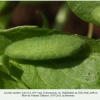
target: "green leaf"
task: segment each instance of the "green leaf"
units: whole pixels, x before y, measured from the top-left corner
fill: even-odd
[[[2,12],[5,7],[6,7],[8,3],[5,1],[0,1],[0,12]]]
[[[0,1],[0,29],[6,29],[6,28],[11,17],[11,11],[15,8],[18,3],[18,0],[17,2],[15,1],[16,2],[11,1],[7,2],[9,1]]]
[[[99,13],[100,9],[100,1],[95,1],[97,2],[91,1],[68,1],[68,3],[72,11],[80,18],[85,21],[93,23],[97,25],[100,25],[100,11]]]
[[[100,40],[97,41],[92,39],[89,39],[85,37],[80,37],[86,40],[86,44],[83,50],[74,55],[73,55],[70,57],[68,57],[60,59],[52,60],[37,61],[19,60],[12,60],[11,58],[10,63],[14,66],[12,67],[17,67],[23,70],[23,72],[20,76],[20,79],[25,83],[26,83],[29,88],[38,89],[42,89],[46,88],[51,89],[99,89],[100,87]]]
[[[21,89],[26,88],[24,89],[28,88],[27,85],[26,85],[20,80],[20,83],[18,79],[16,79],[19,78],[17,74],[18,72],[17,70],[19,70],[19,72],[20,73],[22,73],[22,70],[20,70],[18,68],[14,68],[14,71],[13,68],[10,67],[9,62],[9,58],[7,56],[3,55],[1,55],[0,58],[0,88],[4,89],[8,89],[21,88]],[[9,71],[13,71],[12,72],[11,74],[12,74],[11,76]],[[13,76],[16,75],[17,78],[16,78]]]
[[[8,14],[0,16],[0,29],[6,29],[7,26],[11,17],[11,13],[8,13]]]
[[[49,23],[47,18],[45,14],[41,12],[40,13],[42,17],[43,22],[43,26],[41,27],[45,28],[49,28]]]
[[[17,79],[23,71],[20,70],[20,69],[11,67],[9,65],[9,58],[7,56],[3,55],[5,51],[5,48],[12,43],[16,41],[32,37],[41,36],[51,34],[62,34],[62,32],[57,31],[44,28],[39,28],[35,26],[19,26],[21,27],[17,27],[9,29],[4,30],[0,30],[0,56],[1,54],[0,59],[0,73],[2,72],[6,74],[11,74],[8,72],[11,72],[12,76],[11,76],[14,80],[18,81],[18,83],[19,85],[19,80],[21,79],[17,80]],[[1,78],[2,83],[1,81],[2,86],[4,84],[5,84],[6,81],[2,81],[2,75]],[[17,72],[18,73],[19,70],[19,76],[18,76]],[[9,86],[7,87],[6,85],[6,88],[9,88]],[[21,83],[23,83],[22,80]]]
[[[69,17],[70,9],[67,3],[68,2],[64,2],[60,8],[57,14],[56,14],[54,26],[54,29],[58,30],[62,30]]]
[[[0,70],[5,73],[9,74],[9,69],[8,71],[9,65],[9,57],[5,56],[6,55],[1,55],[0,58]]]
[[[22,89],[27,89],[27,87],[23,84],[19,82],[16,81],[7,74],[2,72],[1,70],[0,73],[0,89],[19,89],[17,88]]]
[[[96,40],[90,39],[86,37],[76,35],[76,37],[80,37],[81,39],[85,41],[84,48],[76,53],[68,57],[69,56],[62,58],[58,59],[44,60],[29,60],[13,59],[9,57],[9,59],[8,59],[5,57],[1,57],[0,64],[1,69],[0,70],[1,75],[0,78],[0,87],[9,88],[13,88],[17,87],[14,85],[14,87],[10,87],[9,85],[6,85],[6,81],[8,81],[9,83],[9,81],[13,84],[8,77],[5,82],[6,75],[5,77],[2,75],[6,74],[9,75],[5,72],[7,71],[3,71],[4,65],[5,65],[9,72],[10,76],[12,79],[28,88],[35,89],[79,89],[100,89],[100,40]],[[62,32],[54,30],[47,29],[45,28],[41,28],[30,26],[20,26],[22,27],[18,27],[6,30],[0,30],[0,35],[3,35],[0,37],[5,37],[6,40],[4,41],[11,41],[11,43],[17,41],[22,40],[27,38],[38,37],[45,35],[44,38],[46,35],[57,34],[65,34],[69,36],[69,34]],[[11,44],[8,44],[3,50],[1,54],[3,54],[7,46]],[[0,49],[1,51],[2,49],[2,48]],[[5,62],[8,61],[8,63]],[[2,85],[5,84],[5,86]]]
[[[11,41],[9,39],[2,35],[0,35],[0,55],[4,54],[5,50],[6,47],[11,44]]]
[[[67,33],[58,31],[54,30],[51,30],[47,28],[40,28],[36,26],[19,26],[17,27],[16,27],[4,30],[0,30],[0,35],[4,35],[5,37],[9,39],[13,42],[20,40],[22,40],[28,38],[34,37],[47,35],[52,34],[65,34]]]
[[[9,58],[7,56],[3,55],[1,55],[0,58],[0,89],[15,89],[13,88],[19,89],[17,88],[22,89],[26,88],[24,89],[28,88],[21,80],[20,82],[13,76],[18,73],[18,70],[16,74],[16,70],[19,68],[17,68],[14,70],[13,71],[11,74],[12,74],[11,77],[9,71],[13,69],[11,67],[10,69],[9,62]],[[17,78],[20,78],[18,76],[17,74]],[[22,72],[21,69],[20,72]]]

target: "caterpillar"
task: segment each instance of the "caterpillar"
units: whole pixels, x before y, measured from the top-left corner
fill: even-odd
[[[92,11],[92,15],[95,20],[99,23],[100,23],[100,6],[93,9],[95,10]]]
[[[73,55],[75,53],[79,51],[81,47],[84,43],[84,40],[81,38],[76,36],[70,35],[49,35],[47,36],[35,37],[22,40],[19,41],[14,43],[7,47],[5,51],[5,55],[7,55],[12,58],[21,59],[36,60],[40,60],[53,59],[60,58]]]

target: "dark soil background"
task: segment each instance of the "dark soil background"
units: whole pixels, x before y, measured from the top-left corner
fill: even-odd
[[[23,4],[19,4],[13,9],[11,19],[7,28],[16,27],[14,26],[30,25],[36,25],[40,27],[42,27],[42,22],[43,24],[42,18],[40,14],[39,12],[38,14],[38,11],[42,11],[46,16],[49,22],[50,28],[52,29],[55,19],[55,17],[62,4],[65,2],[63,1],[59,1],[53,2],[47,1],[49,2],[41,3]],[[73,34],[77,34],[87,36],[88,28],[88,23],[80,19],[71,11],[70,12],[69,19],[67,19],[66,23],[65,23],[63,28],[62,31],[67,32]],[[99,39],[100,37],[100,27],[95,25],[94,24],[93,37],[95,39]]]

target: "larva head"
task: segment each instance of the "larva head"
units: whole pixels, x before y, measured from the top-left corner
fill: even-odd
[[[35,60],[40,60],[53,59],[60,58],[68,56],[70,56],[75,53],[79,51],[81,47],[84,43],[84,40],[76,36],[70,35],[48,35],[50,36],[35,37],[23,40],[22,41],[16,42],[12,44],[8,47],[6,49],[5,54],[12,58],[22,59]]]
[[[92,15],[95,20],[99,23],[100,23],[100,6],[93,9],[95,10],[92,11]]]

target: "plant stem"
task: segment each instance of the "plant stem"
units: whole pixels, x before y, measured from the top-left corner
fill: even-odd
[[[90,38],[92,38],[93,34],[93,24],[91,23],[89,23],[88,34],[87,36]]]

